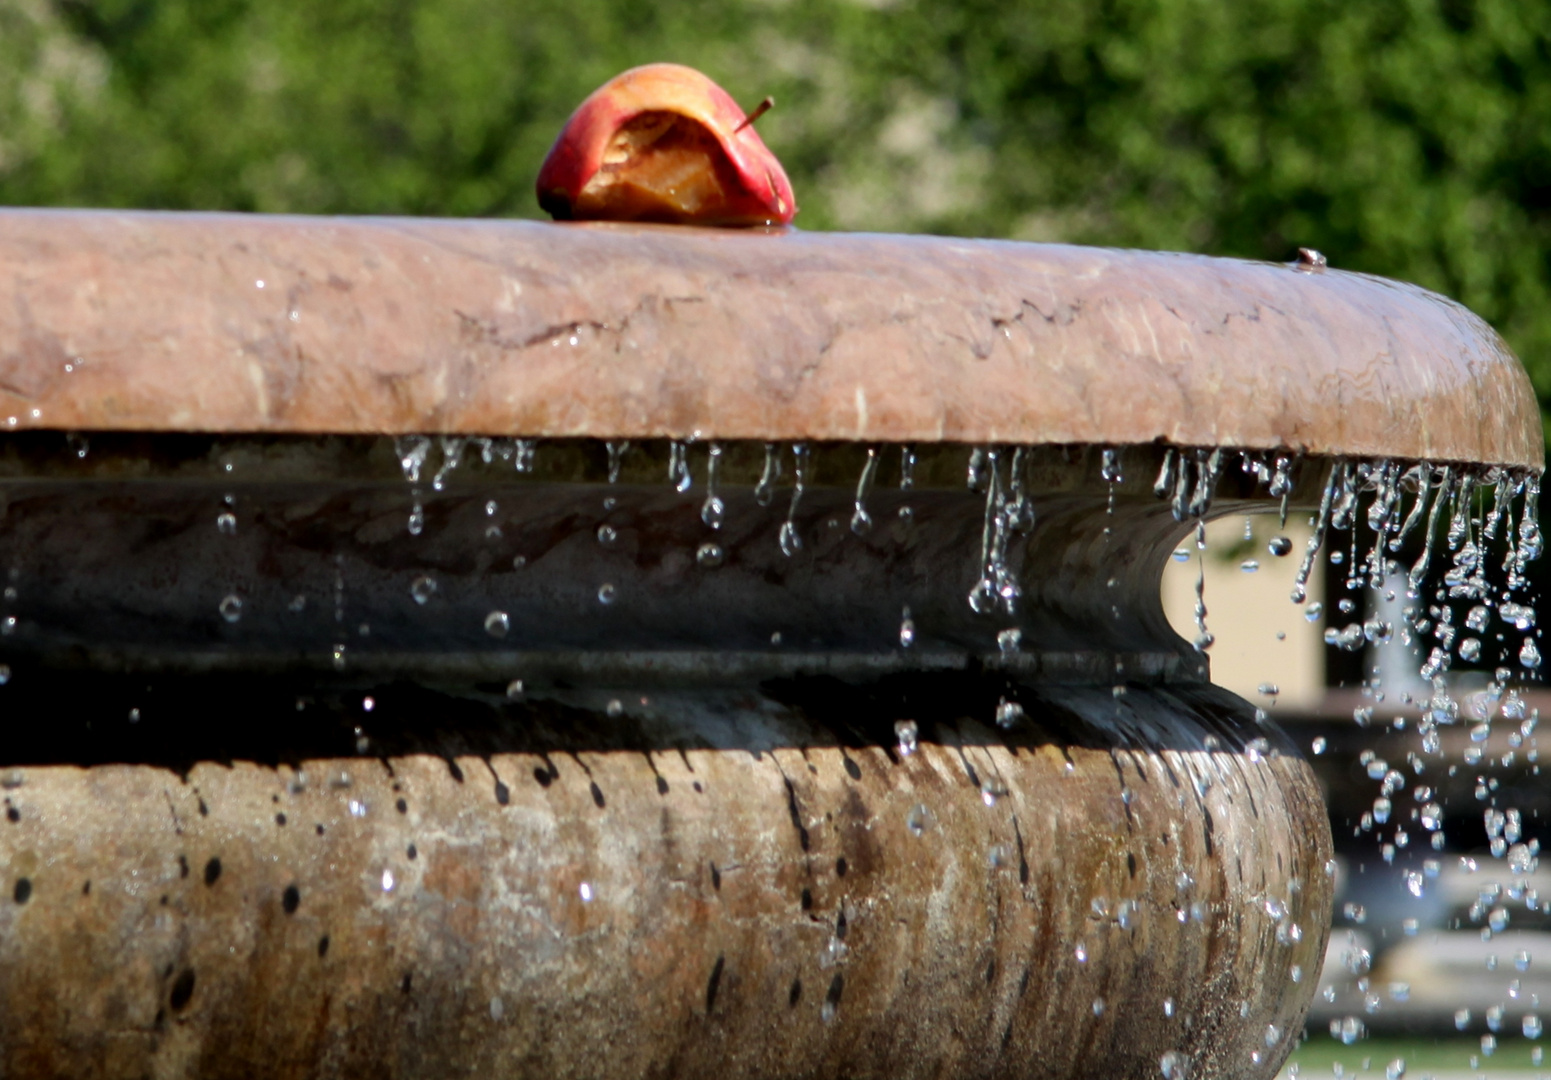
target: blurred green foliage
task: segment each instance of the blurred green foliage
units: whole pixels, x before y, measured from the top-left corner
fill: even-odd
[[[621,68],[658,59],[697,65],[750,105],[768,92],[780,103],[760,127],[793,176],[805,227],[926,231],[1180,249],[1285,261],[1299,245],[1321,248],[1335,265],[1413,280],[1459,299],[1497,325],[1528,364],[1544,402],[1551,393],[1551,3],[1544,0],[960,0],[383,0],[0,0],[0,202],[333,213],[536,215],[531,181],[552,137],[581,97]]]

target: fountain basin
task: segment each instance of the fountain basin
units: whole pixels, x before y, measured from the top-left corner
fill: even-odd
[[[1329,507],[1331,486],[1394,491],[1413,460],[1449,468],[1400,502],[1459,492],[1459,477],[1522,486],[1542,464],[1538,414],[1524,372],[1491,330],[1459,306],[1409,286],[1318,268],[989,242],[624,227],[23,211],[0,213],[0,280],[17,314],[0,319],[0,554],[7,576],[0,636],[12,714],[29,718],[2,753],[0,850],[12,902],[0,905],[0,1060],[19,1075],[359,1075],[1272,1076],[1301,1031],[1330,923],[1329,831],[1314,774],[1274,725],[1207,681],[1206,657],[1167,627],[1157,589],[1167,552],[1212,515]]]

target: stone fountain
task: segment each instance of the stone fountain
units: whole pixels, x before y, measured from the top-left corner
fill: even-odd
[[[1367,497],[1382,537],[1451,496],[1488,480],[1521,499],[1543,464],[1539,414],[1525,373],[1494,332],[1465,309],[1416,287],[1328,269],[1311,253],[1292,265],[954,239],[522,223],[6,210],[0,214],[0,698],[9,720],[0,755],[0,1072],[7,1076],[1272,1077],[1301,1033],[1331,921],[1330,836],[1318,783],[1296,749],[1262,714],[1208,682],[1205,647],[1170,630],[1157,591],[1167,554],[1210,516],[1318,509],[1321,532]]]

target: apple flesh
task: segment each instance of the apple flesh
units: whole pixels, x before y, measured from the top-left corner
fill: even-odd
[[[662,63],[629,69],[592,93],[573,113],[543,163],[537,180],[538,203],[557,220],[611,220],[730,226],[781,225],[790,223],[797,210],[786,172],[745,117],[743,109],[716,83],[691,67]]]

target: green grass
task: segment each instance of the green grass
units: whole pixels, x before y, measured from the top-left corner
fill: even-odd
[[[1296,1050],[1282,1072],[1285,1077],[1293,1064],[1299,1067],[1298,1080],[1323,1080],[1336,1075],[1333,1067],[1339,1063],[1343,1068],[1345,1077],[1384,1078],[1386,1066],[1398,1058],[1405,1062],[1407,1080],[1417,1080],[1429,1071],[1470,1072],[1484,1073],[1489,1077],[1499,1072],[1532,1072],[1537,1070],[1530,1055],[1535,1044],[1516,1034],[1510,1036],[1499,1033],[1497,1049],[1489,1058],[1482,1054],[1479,1038],[1453,1037],[1435,1039],[1424,1036],[1367,1038],[1348,1046],[1326,1034],[1315,1035]],[[1547,1054],[1545,1065],[1537,1067],[1551,1077],[1551,1054]]]

